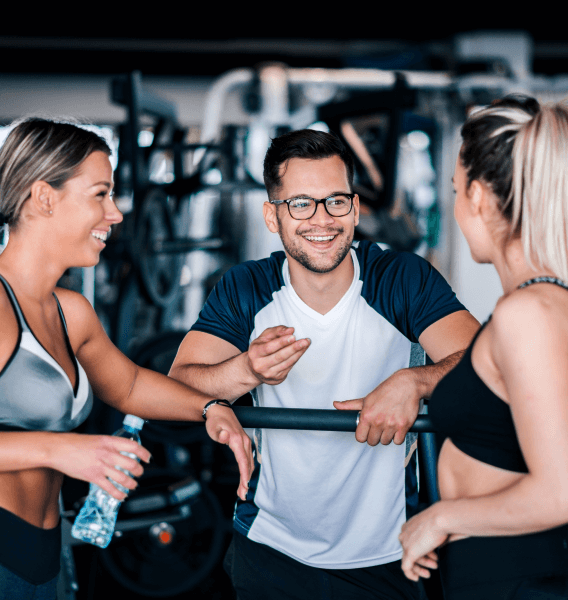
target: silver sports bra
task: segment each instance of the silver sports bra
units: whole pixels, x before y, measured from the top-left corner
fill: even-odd
[[[93,402],[93,394],[85,372],[74,356],[69,340],[66,323],[59,301],[54,294],[64,328],[67,348],[75,366],[76,376],[76,390],[74,390],[69,377],[62,368],[37,340],[26,321],[13,291],[5,279],[0,274],[0,280],[3,284],[9,297],[18,321],[19,331],[17,344],[7,363],[0,372],[0,431],[28,430],[55,431],[70,431],[85,421],[91,410]]]

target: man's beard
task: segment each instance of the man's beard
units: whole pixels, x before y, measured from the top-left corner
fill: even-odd
[[[342,243],[336,251],[335,256],[331,257],[331,262],[327,264],[317,264],[314,260],[307,252],[298,245],[293,242],[288,243],[284,236],[280,220],[277,217],[279,234],[283,245],[288,255],[310,271],[317,273],[327,273],[333,270],[340,265],[350,251],[352,239],[344,238]],[[329,230],[324,234],[320,233],[313,235],[340,235],[344,233],[344,229],[340,227]],[[306,231],[303,235],[307,235]]]

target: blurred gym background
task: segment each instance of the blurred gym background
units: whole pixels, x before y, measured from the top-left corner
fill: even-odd
[[[71,117],[95,127],[114,147],[116,202],[126,218],[115,228],[99,263],[95,268],[69,270],[60,285],[80,291],[91,301],[113,342],[138,364],[167,373],[183,336],[194,322],[210,290],[228,268],[244,260],[262,258],[281,247],[279,239],[265,228],[261,208],[266,196],[262,181],[262,163],[270,138],[289,130],[309,127],[338,133],[356,156],[355,190],[361,198],[361,219],[355,237],[424,256],[449,280],[460,299],[481,322],[489,315],[502,290],[492,266],[475,264],[453,218],[452,174],[459,145],[459,127],[469,110],[510,92],[527,92],[543,100],[558,100],[568,95],[568,48],[560,26],[487,30],[480,17],[453,30],[444,24],[420,29],[391,21],[374,26],[347,19],[344,32],[299,24],[276,36],[272,26],[243,26],[224,38],[193,21],[197,36],[179,26],[143,35],[111,25],[49,29],[38,35],[4,26],[0,30],[0,140],[4,138],[11,120],[30,114]],[[122,598],[230,599],[234,597],[220,563],[229,538],[238,474],[231,452],[209,441],[201,424],[148,422],[141,437],[155,458],[132,497],[122,506],[115,537],[106,551],[75,543],[66,534],[60,600],[93,600],[118,591]],[[119,426],[121,416],[98,401],[82,432],[111,433]],[[87,484],[68,480],[63,491],[63,515],[71,522],[87,491]],[[435,581],[429,583],[430,600],[441,597]]]

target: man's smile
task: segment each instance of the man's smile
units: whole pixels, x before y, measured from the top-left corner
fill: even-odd
[[[305,235],[306,236],[302,236],[309,241],[316,242],[324,242],[333,240],[336,236],[335,235],[317,236],[309,235],[311,236]]]
[[[297,231],[296,234],[299,235],[309,242],[316,244],[327,244],[335,240],[339,236],[344,233],[344,229],[340,227],[335,229],[324,231],[315,231],[311,230],[305,231]]]

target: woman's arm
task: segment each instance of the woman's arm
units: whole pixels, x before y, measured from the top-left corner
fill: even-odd
[[[0,432],[0,472],[15,472],[41,468],[50,468],[74,478],[94,483],[119,500],[123,501],[127,494],[120,491],[110,482],[109,478],[129,489],[133,489],[138,485],[134,478],[142,475],[143,469],[139,462],[121,453],[134,453],[141,461],[150,462],[150,453],[136,442],[112,436],[36,431]],[[130,477],[116,467],[129,471],[134,477]]]
[[[529,472],[510,486],[492,495],[441,501],[415,517],[403,526],[400,538],[404,551],[403,568],[410,578],[425,575],[416,562],[453,535],[476,536],[521,535],[553,528],[568,522],[568,323],[565,315],[538,294],[514,294],[501,303],[494,313],[490,326],[492,358],[502,378],[511,410],[518,438]]]
[[[85,370],[95,394],[102,400],[125,414],[133,414],[145,419],[203,421],[202,412],[206,403],[214,398],[162,374],[137,366],[115,347],[106,334],[95,312],[87,300],[80,295],[66,290],[58,290],[58,295],[67,321],[71,342],[78,360]],[[231,409],[220,405],[214,405],[207,412],[207,431],[213,440],[229,445],[235,456],[242,476],[238,491],[239,497],[244,498],[254,466],[250,441]]]
[[[0,433],[0,473],[12,473],[41,468],[50,468],[75,478],[99,485],[117,499],[122,500],[127,496],[115,487],[108,478],[112,479],[129,489],[135,488],[137,484],[135,480],[116,468],[117,466],[130,472],[134,476],[140,476],[143,471],[142,466],[135,460],[120,453],[127,452],[137,455],[142,461],[148,462],[150,455],[148,451],[132,440],[100,435],[82,435],[78,434],[41,431],[6,431]],[[18,323],[8,297],[1,288],[0,293],[0,369],[2,369],[14,352],[18,339]]]

